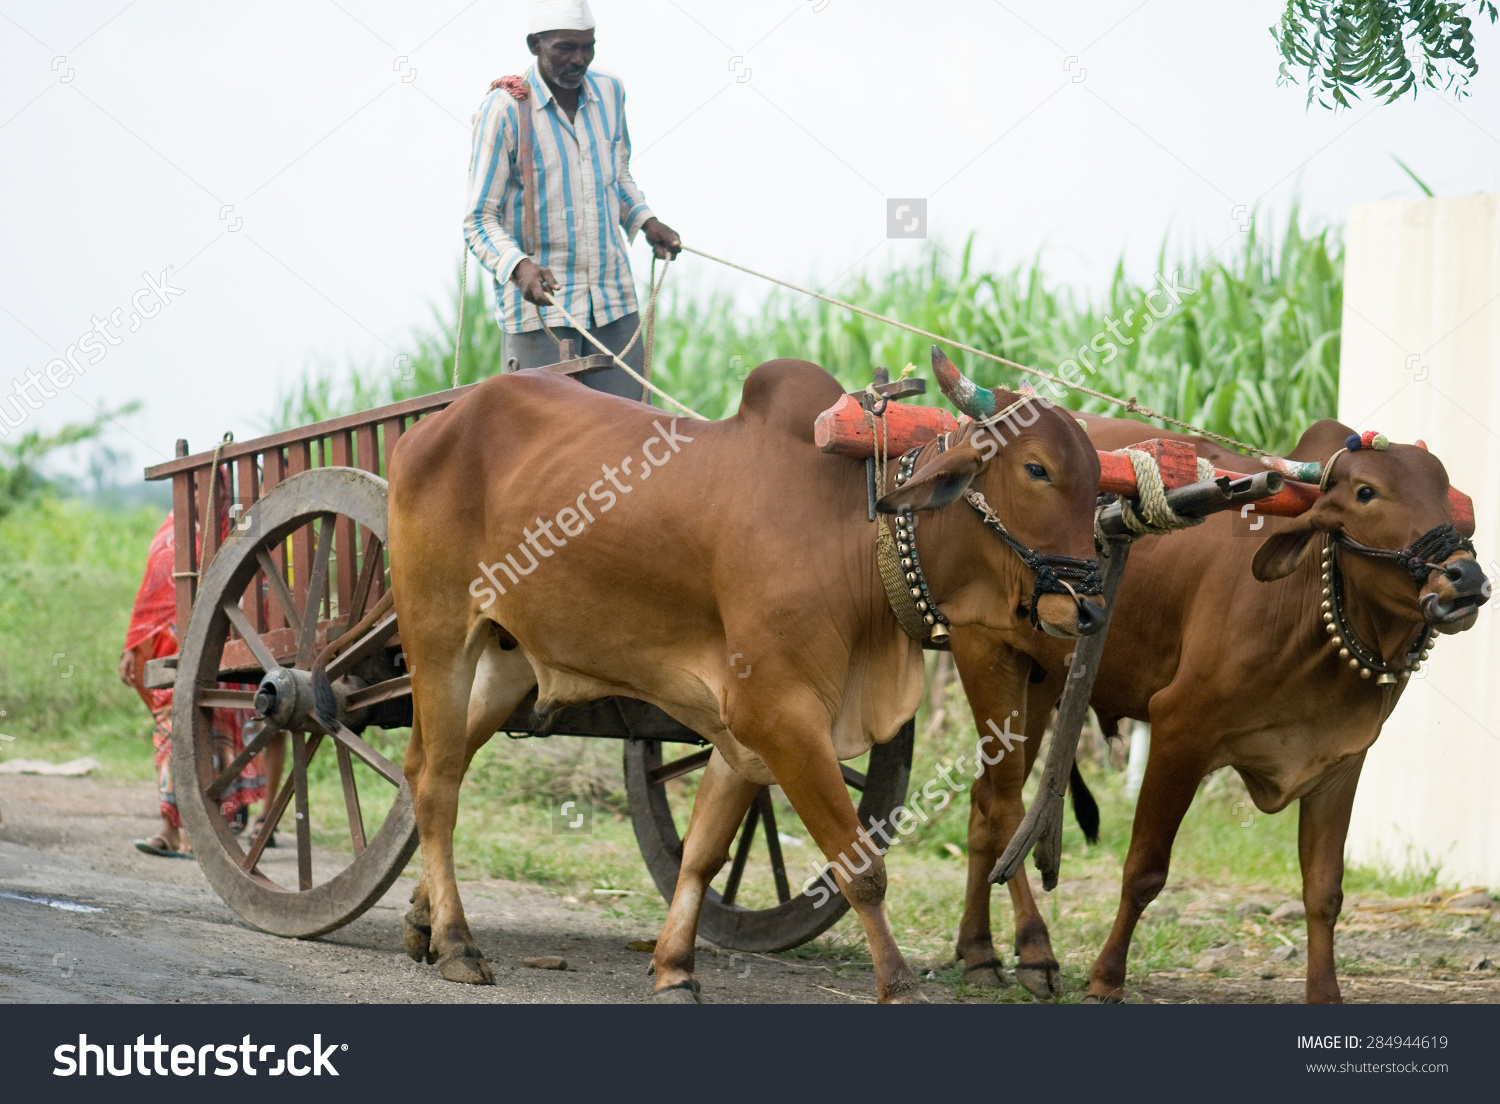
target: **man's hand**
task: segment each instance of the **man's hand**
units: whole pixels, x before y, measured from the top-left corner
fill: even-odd
[[[648,241],[652,244],[656,257],[662,259],[675,258],[682,247],[679,235],[667,225],[652,217],[642,224],[642,229]]]
[[[560,288],[560,284],[549,268],[542,267],[530,259],[522,259],[513,270],[511,278],[521,290],[524,299],[538,306],[553,305],[549,292]]]
[[[134,649],[123,651],[118,668],[118,674],[121,681],[127,685],[133,686],[135,681],[135,665],[136,659]]]

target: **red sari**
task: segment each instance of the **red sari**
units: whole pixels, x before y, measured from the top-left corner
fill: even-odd
[[[134,603],[124,649],[135,654],[131,682],[155,720],[153,738],[162,817],[175,827],[181,826],[170,769],[172,689],[145,689],[142,680],[146,661],[178,653],[175,582],[172,577],[175,561],[174,516],[170,511],[149,546],[145,573]],[[243,749],[242,725],[250,711],[214,709],[211,716],[215,766],[222,769]],[[227,819],[242,807],[267,799],[267,786],[261,756],[257,756],[223,794],[220,806]]]

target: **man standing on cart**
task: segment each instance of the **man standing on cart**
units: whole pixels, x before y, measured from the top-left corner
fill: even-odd
[[[630,149],[623,84],[617,77],[590,69],[595,50],[594,20],[586,0],[541,0],[533,5],[527,45],[537,61],[525,76],[498,79],[476,117],[473,160],[464,228],[467,245],[494,277],[499,323],[504,333],[503,359],[508,370],[528,369],[559,361],[561,341],[570,340],[577,356],[596,352],[553,306],[554,300],[608,349],[620,354],[638,330],[639,314],[625,241],[642,231],[660,258],[675,257],[681,245],[677,233],[654,217],[629,170]],[[643,387],[618,367],[577,377],[595,389],[635,399],[643,398]],[[639,373],[643,367],[643,341],[637,340],[622,359]]]

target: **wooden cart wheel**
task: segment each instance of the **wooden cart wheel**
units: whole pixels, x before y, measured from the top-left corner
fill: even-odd
[[[772,788],[762,788],[746,816],[728,864],[704,897],[698,933],[721,948],[765,953],[785,950],[807,942],[832,926],[849,907],[839,893],[820,907],[800,889],[813,871],[811,863],[827,868],[816,846],[786,805],[779,821]],[[668,783],[705,767],[712,749],[699,750],[663,763],[662,741],[626,740],[625,769],[631,815],[640,850],[659,892],[670,902],[680,869],[682,846],[677,824],[687,825],[688,808],[682,808],[680,819],[674,817]],[[906,797],[912,754],[915,723],[909,720],[889,743],[872,748],[866,775],[842,765],[845,781],[854,794],[861,820],[868,826],[877,817],[886,818]],[[800,839],[802,847],[783,846],[783,836]],[[763,853],[758,863],[751,860],[757,850]]]
[[[373,608],[384,585],[387,482],[374,474],[347,467],[323,467],[295,475],[278,484],[239,519],[200,580],[181,650],[174,693],[172,773],[180,815],[204,875],[225,902],[249,923],[277,935],[308,938],[341,927],[367,910],[402,872],[418,841],[409,789],[400,769],[356,733],[373,719],[393,728],[410,716],[410,677],[397,669],[387,647],[397,628],[393,611],[329,669],[340,704],[339,724],[329,733],[313,715],[309,670],[331,631],[335,637]],[[219,799],[261,749],[283,731],[290,742],[289,766],[261,830],[239,838],[223,813]],[[214,711],[243,710],[245,749],[227,764],[214,754]],[[265,850],[278,824],[283,825],[279,848]],[[321,755],[321,777],[309,773]]]

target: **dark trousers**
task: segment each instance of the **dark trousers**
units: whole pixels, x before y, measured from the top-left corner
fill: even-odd
[[[557,363],[562,359],[557,341],[572,340],[574,358],[598,353],[598,349],[582,338],[576,329],[554,326],[551,331],[557,342],[543,330],[504,334],[502,359],[507,371],[529,369]],[[575,377],[589,388],[639,401],[642,397],[643,387],[617,366],[606,370]],[[608,349],[618,355],[636,332],[640,314],[633,312],[607,324],[592,328],[589,332]],[[634,371],[643,374],[644,350],[643,340],[639,340],[622,358]]]

